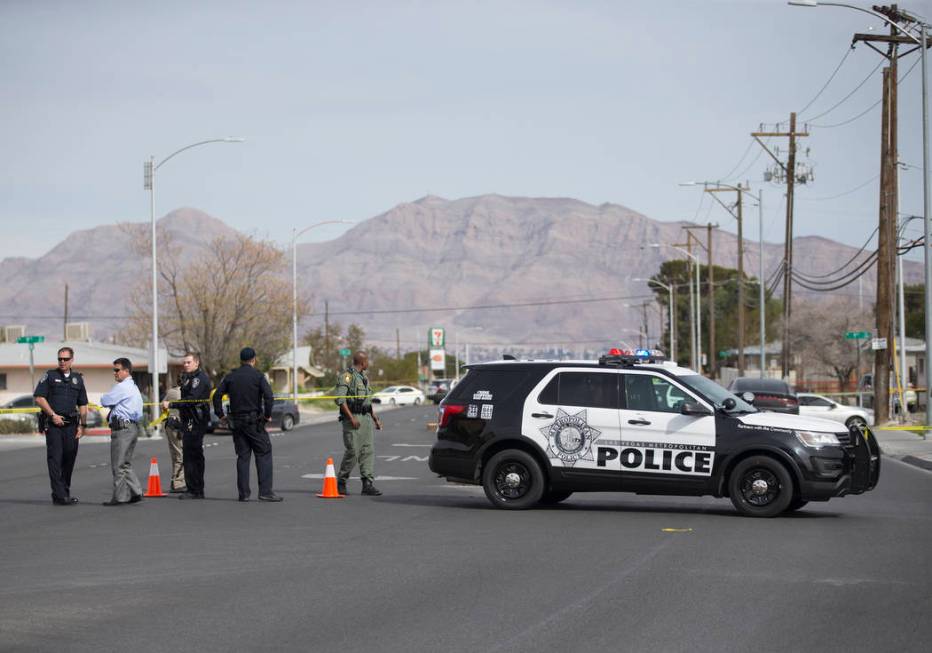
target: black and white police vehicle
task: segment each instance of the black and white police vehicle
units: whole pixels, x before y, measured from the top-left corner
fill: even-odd
[[[613,350],[596,361],[520,361],[512,359],[472,365],[459,385],[441,402],[436,441],[428,458],[431,471],[451,481],[482,485],[490,502],[498,508],[521,509],[560,502],[575,492],[617,491],[643,494],[729,497],[740,514],[770,518],[814,502],[869,491],[877,485],[880,469],[880,449],[868,427],[848,428],[834,421],[761,411],[698,373],[663,360],[659,352]]]

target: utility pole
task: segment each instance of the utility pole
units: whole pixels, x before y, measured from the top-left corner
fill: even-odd
[[[330,369],[331,355],[332,357],[329,341],[329,305],[327,300],[325,300],[324,331],[324,340],[325,362],[327,369]]]
[[[401,359],[400,346],[400,332],[399,328],[396,328],[396,357],[399,361]]]
[[[707,270],[708,282],[707,296],[709,323],[709,356],[708,361],[710,378],[715,379],[717,375],[717,361],[715,343],[715,319],[714,286],[712,230],[718,228],[717,224],[708,223],[704,226],[688,226],[684,227],[691,238],[695,238],[697,244],[707,251]],[[692,234],[691,229],[704,229],[707,233],[707,242],[704,246],[699,239]]]
[[[746,309],[744,296],[745,284],[743,246],[743,192],[749,189],[749,184],[742,187],[740,183],[735,187],[724,185],[717,185],[713,187],[706,187],[704,192],[707,192],[737,220],[737,267],[738,283],[737,287],[738,295],[737,299],[738,307],[737,342],[738,354],[738,376],[744,376],[745,368],[745,313]],[[716,194],[720,192],[737,192],[737,201],[735,207],[728,206],[719,199]]]
[[[796,132],[796,113],[792,111],[790,115],[789,132],[776,131],[770,132],[759,131],[751,134],[778,165],[782,170],[787,184],[784,271],[782,357],[782,375],[784,379],[788,378],[791,362],[790,334],[792,278],[794,194],[796,178],[796,138],[810,136],[807,132]],[[760,139],[762,137],[786,137],[789,141],[789,150],[787,162],[785,165]]]
[[[67,341],[67,330],[69,307],[69,286],[66,282],[65,286],[64,301],[64,311],[63,334],[63,341]]]
[[[892,343],[894,335],[894,296],[896,252],[896,228],[898,207],[897,184],[898,169],[896,163],[898,159],[897,124],[897,78],[899,53],[898,44],[913,44],[910,40],[898,35],[896,29],[891,24],[889,35],[854,33],[852,44],[862,42],[887,60],[889,65],[883,69],[882,94],[881,143],[881,160],[876,305],[876,329],[878,338],[885,339],[888,347],[874,351],[874,364],[875,372],[873,382],[875,419],[878,424],[889,419],[889,391]],[[874,8],[898,23],[908,23],[909,19],[899,13],[895,5]],[[885,51],[877,47],[875,43],[888,45]]]

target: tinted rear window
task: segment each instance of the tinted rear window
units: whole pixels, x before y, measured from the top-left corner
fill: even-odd
[[[452,403],[468,403],[474,401],[486,401],[492,403],[499,404],[508,398],[529,376],[531,371],[526,369],[502,370],[492,370],[470,369],[467,374],[456,386],[448,396],[448,401]]]
[[[560,405],[615,409],[619,408],[618,374],[614,373],[592,372],[560,372],[552,379],[540,394],[538,400],[541,404],[552,405]]]
[[[756,393],[777,393],[787,395],[792,394],[788,384],[781,380],[773,379],[761,379],[739,378],[734,380],[733,385],[733,390],[739,392],[749,391]]]

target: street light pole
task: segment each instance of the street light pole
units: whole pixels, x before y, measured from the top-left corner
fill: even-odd
[[[156,171],[171,159],[182,152],[195,147],[212,143],[239,143],[244,142],[244,138],[228,137],[227,138],[209,139],[191,144],[176,150],[156,165],[153,155],[144,164],[144,188],[150,191],[151,260],[152,306],[152,343],[151,366],[151,383],[150,394],[153,407],[153,413],[158,409],[159,401],[158,375],[159,371],[158,348],[158,305],[157,282],[157,245],[155,211],[155,185]]]
[[[634,278],[633,281],[642,281],[649,284],[654,284],[664,289],[668,292],[668,313],[670,340],[670,360],[676,361],[677,356],[676,343],[676,323],[674,303],[675,284],[671,281],[670,286],[656,279]]]
[[[664,243],[652,243],[648,246],[655,248],[659,248],[663,246],[672,248],[680,252],[689,258],[694,262],[696,279],[695,284],[695,288],[690,288],[691,322],[691,337],[693,341],[691,351],[692,362],[691,363],[692,367],[701,373],[701,326],[698,324],[701,319],[701,300],[699,294],[700,290],[699,279],[699,261],[697,257],[687,250],[677,246]],[[693,310],[693,289],[696,293],[696,303],[695,310]]]
[[[913,41],[919,46],[921,66],[922,144],[922,153],[924,240],[924,297],[925,341],[926,355],[925,359],[926,379],[926,425],[932,424],[932,366],[930,366],[930,343],[932,343],[932,255],[929,250],[932,245],[932,220],[930,202],[928,97],[927,70],[928,24],[909,15],[920,27],[920,38],[879,12],[844,3],[826,2],[818,2],[814,0],[791,0],[788,4],[797,6],[814,7],[821,5],[847,8],[869,14],[885,22]],[[899,10],[899,14],[908,15],[903,10]]]
[[[293,234],[291,242],[293,287],[293,313],[292,317],[293,335],[292,400],[296,404],[298,391],[297,372],[297,350],[298,346],[297,321],[297,277],[296,254],[296,246],[298,237],[302,235],[308,231],[318,227],[335,224],[353,224],[352,221],[344,220],[330,220],[313,224],[299,231],[293,227]]]

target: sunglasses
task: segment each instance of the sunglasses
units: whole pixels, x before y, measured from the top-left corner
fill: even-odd
[[[70,357],[59,357],[56,359],[60,362],[66,362],[72,360],[72,358]]]
[[[121,368],[113,368],[113,372],[115,373],[119,373],[120,372],[124,370]]]

